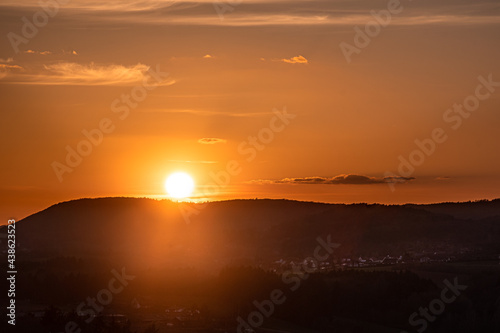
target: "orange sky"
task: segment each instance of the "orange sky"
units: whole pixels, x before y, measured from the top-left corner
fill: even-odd
[[[43,11],[37,1],[0,1],[0,97],[2,102],[1,141],[1,225],[10,217],[19,219],[62,200],[99,196],[165,196],[163,181],[172,171],[188,171],[197,183],[194,199],[219,200],[229,198],[284,198],[330,202],[371,202],[390,203],[450,201],[500,197],[500,161],[498,150],[500,119],[500,4],[496,1],[371,1],[262,1],[220,2],[215,8],[211,1],[97,1],[75,0],[54,7],[55,0]],[[85,152],[80,161],[67,162],[67,148]],[[229,161],[237,172],[222,177]],[[214,186],[214,174],[224,178],[224,185]],[[413,170],[401,167],[401,158],[406,159]],[[366,31],[373,36],[357,37],[357,31]],[[95,133],[91,144],[83,132]],[[372,12],[380,13],[378,28]]]

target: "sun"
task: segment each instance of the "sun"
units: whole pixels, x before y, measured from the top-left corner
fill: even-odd
[[[167,192],[171,197],[179,199],[189,197],[192,193],[195,185],[193,180],[191,176],[184,172],[176,172],[169,175],[165,182],[165,188]]]

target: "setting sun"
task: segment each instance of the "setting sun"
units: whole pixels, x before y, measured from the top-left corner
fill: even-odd
[[[167,179],[165,183],[165,188],[170,197],[177,198],[185,198],[190,196],[193,191],[194,187],[194,182],[191,176],[186,173],[182,172],[177,172],[170,175]]]

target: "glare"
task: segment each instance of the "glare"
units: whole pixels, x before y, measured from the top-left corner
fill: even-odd
[[[194,187],[194,182],[191,176],[184,172],[177,172],[170,175],[167,179],[165,183],[165,188],[170,197],[177,198],[179,199],[188,197],[192,194]]]

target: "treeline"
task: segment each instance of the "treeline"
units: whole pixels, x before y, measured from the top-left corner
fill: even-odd
[[[276,274],[252,267],[227,267],[216,276],[203,275],[193,269],[176,270],[166,266],[162,271],[153,270],[141,272],[117,297],[110,306],[129,318],[135,318],[134,314],[141,310],[134,309],[129,305],[134,298],[145,299],[154,307],[164,312],[166,306],[175,305],[168,302],[173,299],[194,299],[203,300],[201,315],[203,321],[232,321],[236,332],[238,316],[248,322],[249,315],[255,312],[262,312],[256,304],[266,305],[268,310],[275,290],[280,291],[279,302],[273,303],[270,317],[322,332],[377,332],[373,325],[395,331],[416,332],[421,326],[410,325],[409,319],[412,314],[428,307],[432,301],[441,297],[442,287],[409,271],[381,271],[343,270],[311,274],[301,271]],[[48,308],[41,320],[30,315],[18,320],[20,330],[25,324],[34,329],[29,332],[59,332],[69,320],[80,324],[83,319],[73,311],[65,312],[61,310],[93,296],[109,283],[111,265],[100,262],[89,263],[72,257],[45,262],[25,264],[22,274],[18,274],[17,303],[23,305],[23,300],[32,303],[58,306]],[[468,287],[434,319],[427,323],[426,332],[458,333],[467,332],[495,333],[500,331],[500,277],[496,274],[485,271],[458,282]],[[105,320],[98,316],[88,325],[82,325],[82,332],[118,332],[129,333],[134,323]],[[264,313],[262,327],[266,326],[268,318]],[[220,312],[221,304],[225,310]]]

